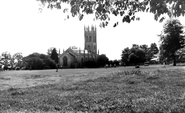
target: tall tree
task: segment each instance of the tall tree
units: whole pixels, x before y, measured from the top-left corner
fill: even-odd
[[[128,61],[130,53],[131,53],[129,48],[128,47],[126,48],[122,51],[121,58],[121,60],[124,65],[128,65],[128,62],[130,61]]]
[[[173,61],[173,65],[176,66],[176,54],[175,54],[177,50],[183,48],[185,45],[185,41],[184,37],[183,26],[180,22],[179,20],[175,19],[171,19],[167,21],[164,25],[163,31],[161,35],[159,35],[160,37],[161,43],[160,48],[162,52],[160,53],[162,54],[164,58],[166,58],[170,60],[172,59]]]
[[[40,1],[43,5],[48,7],[49,8],[54,9],[52,8],[62,9],[64,13],[68,12],[67,16],[67,20],[69,17],[71,13],[72,17],[78,16],[81,21],[85,15],[90,14],[94,14],[94,20],[100,20],[103,22],[99,25],[103,27],[107,26],[110,20],[111,15],[117,16],[121,16],[122,22],[127,22],[129,23],[134,20],[139,20],[139,17],[136,17],[136,13],[141,12],[149,12],[154,14],[154,19],[156,20],[163,21],[165,17],[164,16],[163,14],[168,14],[169,16],[173,15],[177,17],[185,14],[185,4],[184,0],[38,0],[36,1]],[[63,3],[66,3],[70,5],[70,7],[64,7]],[[118,25],[118,22],[115,22],[114,27]],[[39,9],[43,10],[43,7]],[[173,13],[168,13],[171,11]]]
[[[52,50],[53,52],[54,47],[50,47],[47,51],[47,55],[51,56]]]
[[[56,49],[55,47],[52,51],[51,56],[50,55],[51,59],[53,59],[57,65],[58,61],[58,54]]]

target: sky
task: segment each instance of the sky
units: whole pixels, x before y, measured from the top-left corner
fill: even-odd
[[[129,23],[120,23],[117,27],[113,28],[113,23],[117,20],[121,20],[120,18],[116,17],[111,18],[110,24],[105,28],[99,28],[99,22],[94,22],[91,15],[86,17],[81,21],[76,18],[72,18],[65,20],[66,15],[62,13],[62,10],[52,10],[44,8],[42,12],[39,11],[39,3],[35,0],[3,0],[0,4],[0,53],[7,51],[13,54],[20,52],[25,56],[26,56],[34,52],[42,53],[46,54],[48,49],[51,47],[54,47],[61,51],[61,52],[71,46],[75,46],[81,49],[85,48],[84,47],[84,25],[97,25],[97,44],[100,54],[105,54],[111,60],[117,59],[121,59],[121,53],[124,48],[133,46],[131,44],[145,44],[149,45],[153,43],[159,44],[159,39],[160,39],[157,35],[161,33],[163,26],[164,22],[160,23],[154,20],[153,14],[143,13],[137,14],[141,17],[140,21],[136,21]],[[185,21],[180,22],[185,25]],[[181,21],[185,18],[180,18]]]

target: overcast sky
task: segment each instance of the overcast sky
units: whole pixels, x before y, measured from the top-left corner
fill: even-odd
[[[38,2],[35,0],[3,0],[0,4],[0,53],[7,51],[13,54],[17,52],[22,52],[24,56],[28,55],[34,52],[37,52],[46,54],[48,48],[52,47],[56,47],[56,48],[61,50],[66,49],[71,46],[76,46],[82,49],[84,48],[84,25],[88,25],[97,24],[97,43],[100,54],[105,54],[112,60],[121,58],[121,54],[122,50],[126,47],[130,47],[134,44],[145,44],[149,45],[154,42],[158,44],[159,42],[159,37],[157,37],[157,34],[160,34],[161,30],[162,30],[163,24],[155,21],[152,14],[140,14],[141,20],[130,23],[130,24],[126,23],[122,23],[118,25],[118,26],[114,28],[112,22],[116,22],[117,17],[111,19],[110,26],[104,28],[100,28],[98,23],[93,21],[89,16],[85,17],[82,22],[76,18],[72,18],[65,21],[65,16],[61,10],[54,10],[44,9],[40,14]],[[184,25],[185,23],[181,21]]]

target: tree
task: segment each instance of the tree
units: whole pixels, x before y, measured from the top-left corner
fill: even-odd
[[[158,47],[157,47],[156,43],[151,43],[150,48],[150,50],[153,54],[157,54],[159,51]]]
[[[166,57],[165,59],[163,52],[164,54],[164,51],[161,47],[160,45],[159,59],[159,61],[162,65],[165,60],[166,62]]]
[[[52,52],[51,53],[51,57],[50,55],[51,59],[53,59],[57,65],[58,61],[58,54],[56,48],[53,48]]]
[[[151,43],[149,48],[147,50],[145,55],[146,59],[146,61],[150,61],[154,56],[155,54],[159,53],[159,50],[156,44],[157,43]]]
[[[34,53],[29,55],[28,56],[23,58],[24,65],[26,69],[31,69],[29,70],[34,69],[43,69],[44,68],[44,64],[40,58],[39,59],[40,55],[39,53]]]
[[[94,14],[94,20],[100,20],[102,21],[100,25],[102,27],[103,27],[107,26],[110,20],[111,15],[118,16],[122,17],[122,22],[126,22],[130,23],[130,22],[135,20],[139,20],[139,17],[135,17],[138,12],[149,12],[154,14],[154,19],[159,21],[161,22],[166,18],[162,15],[164,14],[168,14],[169,16],[174,15],[172,16],[178,17],[185,14],[185,4],[184,0],[36,0],[39,1],[44,5],[42,6],[46,6],[51,9],[55,8],[58,9],[62,9],[64,13],[69,13],[67,14],[67,18],[68,20],[70,13],[73,17],[78,16],[80,21],[81,20],[82,20],[84,16],[90,14]],[[64,7],[63,3],[70,5],[70,7]],[[118,22],[115,22],[114,27],[118,26]]]
[[[122,51],[121,60],[124,65],[134,64],[135,65],[139,63],[143,63],[146,59],[145,60],[146,53],[144,49],[141,48],[145,48],[147,52],[148,48],[147,47],[149,46],[145,45],[140,45],[140,46],[136,44],[134,44],[133,43],[132,48],[129,49],[128,47],[126,48]]]
[[[132,48],[128,48],[128,47],[123,50],[121,56],[121,61],[124,65],[135,64],[140,63],[144,63],[146,61],[150,61],[153,57],[155,52],[155,54],[157,54],[159,50],[157,47],[156,43],[152,43],[149,48],[148,45],[145,44],[141,45],[134,44],[133,43]],[[134,57],[137,57],[137,61],[135,60],[136,58]]]
[[[98,66],[96,61],[92,60],[89,60],[84,62],[84,67],[89,68],[97,68]]]
[[[43,68],[48,69],[55,69],[56,65],[55,66],[55,61],[53,60],[48,56],[44,54],[40,54],[39,56],[41,60],[42,58],[43,63],[44,61],[45,67]]]
[[[105,54],[100,55],[98,56],[97,63],[99,67],[103,67],[110,62],[109,61],[109,60]]]
[[[139,46],[141,47],[140,48],[144,50],[144,51],[146,54],[149,48],[148,47],[148,45],[144,44]]]
[[[123,53],[122,56],[122,61],[123,63],[127,62],[127,63],[136,65],[140,63],[144,63],[146,61],[145,54],[146,56],[146,52],[141,48],[139,47],[143,47],[136,44],[133,44],[132,48],[131,49],[127,48],[125,48],[123,52],[121,53]],[[147,47],[146,45],[145,47]],[[123,62],[124,61],[126,62]]]
[[[132,53],[129,55],[129,63],[132,64],[136,65],[138,62],[138,56],[137,58],[136,54]]]
[[[132,44],[132,48],[130,49],[131,53],[135,53],[139,48],[139,45],[135,44]]]
[[[51,56],[52,50],[53,52],[54,47],[50,47],[47,51],[47,55]]]
[[[128,63],[134,65],[132,64],[137,65],[141,63],[144,63],[146,61],[145,56],[146,53],[145,52],[143,49],[139,48],[139,45],[133,44],[133,47],[129,50],[130,52],[131,53],[127,55],[129,55],[128,58]]]
[[[110,59],[108,63],[110,67],[114,66],[114,62],[111,60]]]
[[[146,61],[150,61],[152,58],[154,54],[152,53],[151,49],[152,48],[147,46],[149,45],[144,44],[142,45],[140,45],[140,47],[145,53],[145,59]]]
[[[114,64],[114,66],[119,66],[119,61],[115,59],[113,62]]]
[[[153,57],[154,55],[153,51],[149,48],[145,55],[145,57],[146,61],[150,61]]]
[[[16,53],[12,56],[11,60],[12,58],[12,64],[13,68],[22,68],[23,64],[22,66],[22,62],[23,58],[22,53],[18,52],[20,53]]]
[[[145,61],[145,53],[143,49],[139,48],[138,50],[137,48],[135,55],[136,55],[138,59],[137,63],[144,63]]]
[[[55,64],[54,60],[52,60],[49,56],[42,54],[37,53],[33,53],[23,58],[23,63],[25,68],[28,69],[53,69],[55,68]]]
[[[1,56],[0,62],[3,66],[4,64],[5,69],[11,68],[9,69],[15,69],[17,67],[21,68],[22,66],[22,57],[23,59],[22,53],[15,53],[15,54],[11,56],[12,55],[8,52],[3,52]]]
[[[162,56],[167,59],[170,60],[172,59],[173,61],[173,65],[176,66],[176,54],[175,54],[177,50],[183,48],[185,46],[185,42],[183,28],[184,28],[182,24],[181,24],[179,20],[175,19],[171,19],[169,20],[164,24],[163,31],[161,35],[159,35],[160,37],[161,43],[160,48]]]
[[[8,52],[3,52],[1,56],[0,62],[2,63],[0,64],[3,64],[5,69],[8,69],[8,66],[10,66],[11,58],[11,54]]]
[[[128,47],[126,48],[122,51],[121,58],[121,60],[124,65],[128,65],[129,61],[128,61],[130,53],[130,49]]]
[[[27,61],[29,65],[28,68],[30,67],[30,69],[44,69],[44,64],[40,58],[38,57],[34,57],[32,58],[28,58]]]
[[[185,56],[184,58],[185,54],[185,48],[180,48],[182,49],[177,50],[175,54],[177,55],[177,58],[178,62],[185,62]]]

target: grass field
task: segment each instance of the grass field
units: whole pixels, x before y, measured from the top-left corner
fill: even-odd
[[[55,72],[55,70],[24,71],[0,71],[0,112],[11,113],[17,112],[21,113],[38,112],[38,113],[51,112],[91,112],[101,112],[108,113],[106,112],[125,113],[185,113],[185,71],[183,66],[171,67],[173,66],[167,66],[166,68],[162,68],[162,66],[149,66],[145,67],[141,67],[140,69],[136,69],[133,67],[125,67],[94,69],[71,69],[59,70],[59,72]]]

